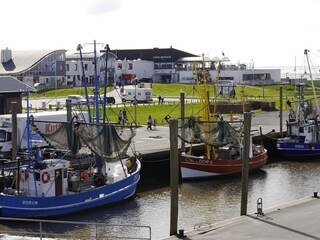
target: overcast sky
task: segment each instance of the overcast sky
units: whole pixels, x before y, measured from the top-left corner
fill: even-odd
[[[292,66],[303,58],[303,52],[306,48],[316,53],[320,48],[320,22],[319,18],[320,0],[203,0],[12,0],[0,2],[1,16],[1,28],[0,49],[8,48],[14,50],[60,49],[75,50],[78,44],[93,43],[93,39],[98,43],[109,44],[111,49],[167,48],[171,47],[195,54],[204,54],[212,58],[216,56],[221,57],[222,51],[234,63],[243,62],[248,63],[254,61],[255,66]]]

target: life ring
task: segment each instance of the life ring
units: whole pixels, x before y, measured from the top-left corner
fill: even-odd
[[[23,181],[27,180],[28,176],[28,172],[24,170],[23,169],[20,173],[20,179]]]
[[[43,172],[41,178],[42,182],[45,183],[49,182],[50,178],[50,174],[47,172]]]

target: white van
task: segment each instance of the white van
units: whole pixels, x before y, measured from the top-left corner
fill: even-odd
[[[71,104],[76,104],[74,105],[81,104],[86,104],[86,99],[80,95],[68,95],[66,98],[66,100],[70,100],[71,102]]]
[[[123,95],[123,102],[129,101],[134,102],[136,98],[137,103],[138,102],[149,102],[153,100],[152,89],[153,88],[142,88],[131,86],[127,86],[125,89],[125,95]]]

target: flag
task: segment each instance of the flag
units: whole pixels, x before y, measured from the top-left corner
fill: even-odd
[[[51,69],[54,70],[56,69],[56,61],[53,61],[51,65]]]

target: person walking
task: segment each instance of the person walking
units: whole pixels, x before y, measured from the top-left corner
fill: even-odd
[[[125,108],[122,113],[123,117],[123,126],[124,124],[125,123],[126,123],[128,119],[127,118],[127,114]]]
[[[122,112],[120,109],[117,115],[118,115],[118,124],[121,124],[122,122]]]
[[[159,102],[157,103],[160,105],[162,98],[160,94],[158,97]]]
[[[152,118],[150,114],[147,121],[147,131],[148,129],[152,130]]]

